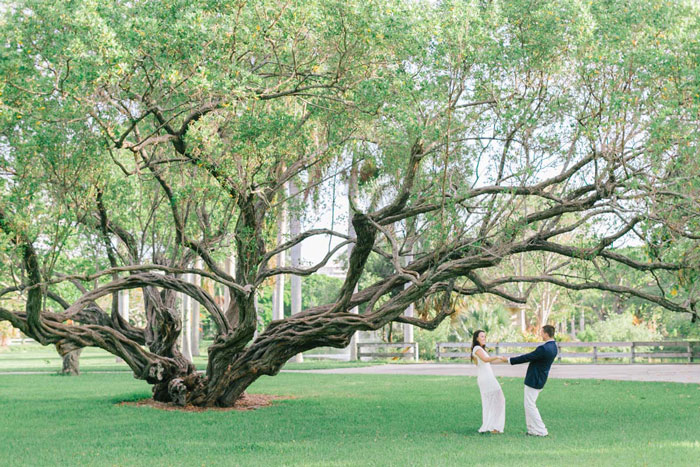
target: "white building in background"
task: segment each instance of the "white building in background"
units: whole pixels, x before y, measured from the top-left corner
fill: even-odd
[[[345,279],[347,270],[342,266],[336,263],[329,263],[328,263],[317,271],[317,274],[321,274],[327,276],[341,279]]]

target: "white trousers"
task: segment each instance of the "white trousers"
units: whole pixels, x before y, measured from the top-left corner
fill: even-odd
[[[533,435],[544,436],[548,435],[548,432],[543,422],[536,404],[537,399],[541,390],[532,388],[526,385],[524,388],[524,405],[527,429],[529,433]]]

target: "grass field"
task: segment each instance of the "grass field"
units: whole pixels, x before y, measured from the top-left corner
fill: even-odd
[[[0,375],[0,404],[4,421],[0,426],[0,442],[4,465],[304,465],[329,466],[352,465],[539,465],[697,465],[700,458],[700,385],[577,380],[550,380],[538,403],[551,435],[544,439],[526,438],[522,405],[522,380],[501,379],[507,401],[507,419],[505,435],[477,434],[481,415],[479,393],[474,378],[417,376],[286,374],[259,379],[249,392],[294,396],[277,402],[271,407],[250,411],[190,413],[163,411],[148,407],[117,406],[117,402],[148,397],[150,387],[126,374],[92,374],[73,377],[50,375]]]

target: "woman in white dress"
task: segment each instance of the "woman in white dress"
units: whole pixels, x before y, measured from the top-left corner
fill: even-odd
[[[496,378],[491,368],[490,362],[504,362],[503,358],[499,357],[490,357],[486,350],[486,333],[482,330],[478,330],[473,334],[471,360],[478,366],[478,373],[477,380],[481,395],[482,405],[482,425],[478,431],[480,432],[503,433],[505,422],[505,399],[501,387]]]

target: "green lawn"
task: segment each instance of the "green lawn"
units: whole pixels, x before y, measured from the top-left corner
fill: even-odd
[[[700,454],[700,386],[668,383],[652,383],[551,380],[539,400],[540,409],[551,434],[547,439],[525,437],[521,379],[501,379],[507,400],[507,422],[505,435],[477,434],[481,415],[479,394],[474,377],[289,374],[261,378],[249,392],[294,396],[267,408],[246,412],[185,413],[162,411],[147,407],[116,406],[118,401],[148,397],[150,387],[126,374],[90,374],[76,377],[64,377],[53,375],[0,375],[0,405],[3,415],[0,436],[5,465],[340,465],[568,465],[697,465]]]

